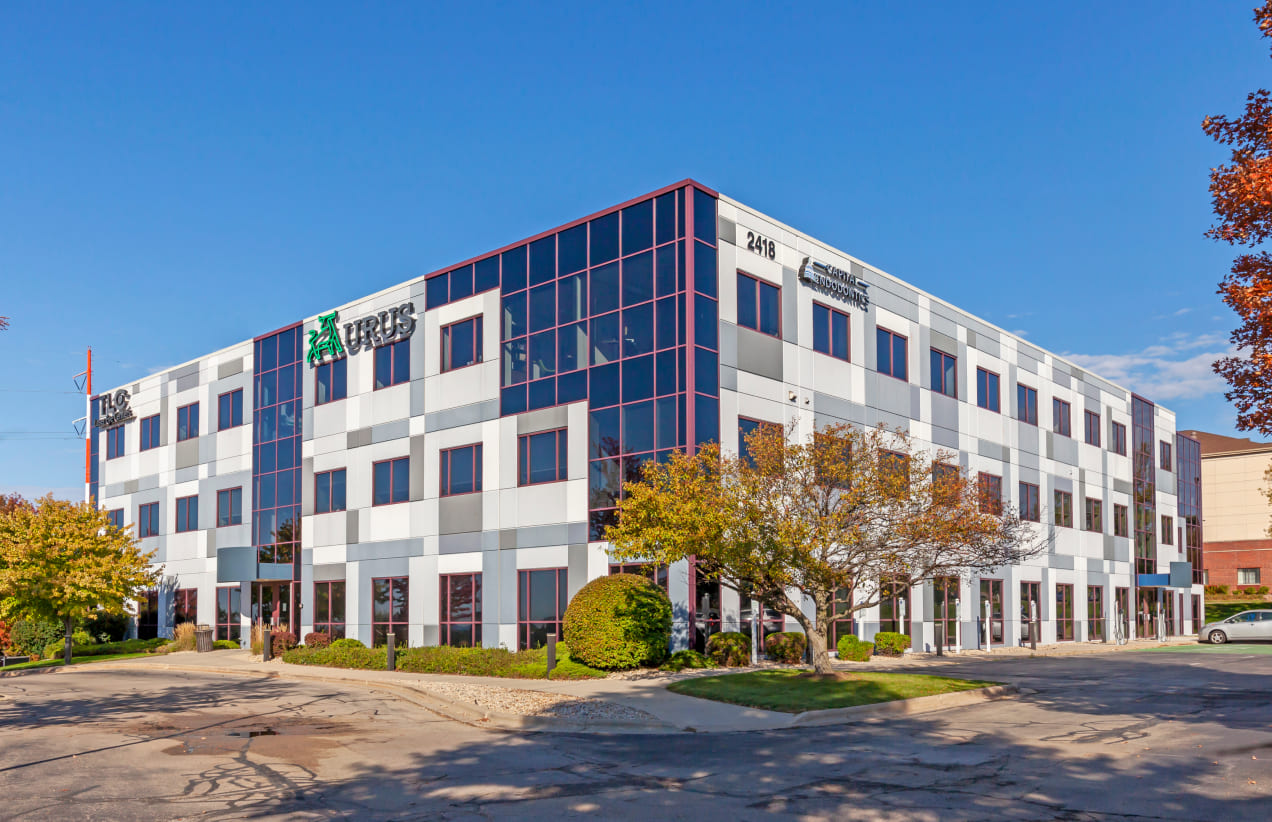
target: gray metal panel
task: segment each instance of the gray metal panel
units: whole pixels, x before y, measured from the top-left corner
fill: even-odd
[[[137,491],[145,491],[159,489],[159,474],[152,474],[139,477],[138,481]]]
[[[314,437],[313,408],[309,407],[302,409],[301,431],[302,441],[305,442],[311,441]]]
[[[1052,489],[1071,493],[1074,491],[1074,484],[1072,479],[1058,476],[1052,476]]]
[[[177,483],[182,483],[198,479],[199,470],[197,465],[185,468],[178,468],[174,473],[174,481]]]
[[[1038,427],[1024,422],[1018,422],[1018,435],[1017,440],[1019,451],[1035,454],[1039,454],[1040,433]]]
[[[868,403],[880,410],[900,417],[911,418],[911,386],[906,383],[886,375],[867,372],[867,398],[874,401]],[[873,392],[869,391],[872,377],[874,383]]]
[[[1051,452],[1049,456],[1053,459],[1069,465],[1078,465],[1078,442],[1072,438],[1057,435],[1053,437],[1048,431],[1049,443]]]
[[[890,429],[898,429],[909,433],[911,420],[907,417],[897,415],[889,412],[867,407],[865,411],[865,426],[874,427],[881,424]]]
[[[237,546],[233,547],[219,547],[216,552],[217,583],[227,583],[248,581],[256,578],[256,563],[257,553],[255,548],[250,546]]]
[[[160,399],[160,415],[161,419],[160,432],[160,445],[165,446],[169,445],[168,428],[167,422],[169,418],[169,398],[165,392]]]
[[[420,434],[410,438],[409,445],[409,452],[410,458],[409,497],[410,501],[418,501],[425,498],[425,476],[426,452],[425,443],[426,435]]]
[[[135,493],[139,490],[140,484],[140,479],[125,480],[123,484],[123,494],[129,494]]]
[[[517,529],[504,529],[499,532],[499,537],[498,546],[499,550],[515,550],[517,547]]]
[[[410,387],[410,415],[413,416],[425,415],[425,379],[411,380]]]
[[[346,545],[358,544],[359,540],[359,513],[357,509],[346,511]]]
[[[470,532],[468,533],[444,533],[439,536],[438,554],[472,553],[482,550],[481,532]]]
[[[445,535],[482,531],[483,497],[482,493],[470,493],[454,496],[443,497],[438,500],[438,511],[439,533]],[[480,544],[475,548],[469,550],[480,550]]]
[[[1118,478],[1113,478],[1113,490],[1116,492],[1131,495],[1133,488],[1131,481]]]
[[[482,554],[483,647],[496,647],[498,643],[498,627],[501,611],[500,603],[501,599],[500,554],[496,551],[487,551]],[[508,554],[513,561],[512,566],[515,573],[515,555]],[[515,591],[515,578],[513,583]]]
[[[345,563],[331,563],[329,564],[313,564],[312,569],[313,578],[314,582],[335,581],[346,580],[346,567]]]
[[[784,293],[791,296],[782,301],[782,324],[783,340],[795,344],[798,340],[798,301],[795,296],[799,287],[798,274],[794,269],[783,267],[782,272],[782,280]]]
[[[871,272],[866,271],[864,279],[872,285],[869,290],[871,302],[878,306],[915,322],[919,322],[919,316],[916,292],[892,281],[882,281],[871,276]],[[900,332],[902,329],[892,329]]]
[[[313,457],[302,458],[301,491],[302,516],[312,516],[314,512],[314,480]]]
[[[100,494],[104,498],[119,496],[130,492],[125,490],[125,483],[117,483],[111,484],[103,485]]]
[[[567,586],[569,599],[573,599],[578,590],[588,582],[588,545],[584,544],[572,544],[568,546],[567,553],[568,560],[567,571]]]
[[[1066,388],[1072,388],[1072,378],[1067,368],[1058,365],[1052,367],[1052,381],[1056,384]]]
[[[371,440],[373,444],[409,437],[409,419],[405,418],[375,425],[371,429]]]
[[[1177,485],[1175,475],[1172,471],[1168,471],[1158,468],[1156,471],[1156,482],[1158,493],[1164,493],[1170,495],[1174,495],[1177,489]],[[1156,459],[1158,454],[1154,454]]]
[[[369,426],[363,428],[355,429],[347,432],[347,449],[351,450],[357,448],[369,445],[371,442],[371,430]]]
[[[737,357],[739,369],[780,381],[783,377],[782,340],[745,328],[738,327],[737,332]]]
[[[423,556],[423,540],[418,538],[405,539],[366,543],[348,546],[346,550],[347,561],[360,561],[384,559],[402,557]]]
[[[409,560],[405,557],[387,557],[385,558],[375,558],[362,561],[359,568],[360,576],[365,580],[387,577],[404,576],[409,576]],[[359,597],[359,601],[366,602],[370,597]],[[367,614],[370,615],[370,608],[367,606]]]
[[[193,438],[177,443],[175,447],[175,468],[182,468],[196,466],[199,464],[199,443],[197,438]]]
[[[568,409],[565,405],[542,409],[523,413],[517,416],[518,435],[550,430],[565,427],[568,420]]]
[[[864,406],[846,399],[832,395],[814,391],[814,409],[817,415],[832,417],[839,421],[848,421],[860,424],[865,421],[865,410]]]
[[[498,555],[500,556],[497,592],[498,592],[497,608],[489,609],[498,614],[501,622],[508,623],[517,623],[517,587],[518,579],[516,554],[511,552],[504,552]],[[483,578],[483,594],[489,590]]]
[[[960,437],[958,431],[945,428],[934,424],[931,429],[933,443],[939,447],[958,450],[960,446]]]
[[[224,379],[228,377],[242,372],[244,368],[244,358],[240,357],[235,359],[220,363],[218,367],[218,379]]]
[[[948,333],[943,333],[937,330],[935,322],[929,331],[931,347],[936,348],[949,355],[957,357],[959,353],[959,343],[952,335],[956,333],[956,329],[953,323],[947,321],[948,329]]]
[[[217,437],[212,435],[209,435],[198,438],[199,446],[199,460],[200,464],[215,464],[217,457]]]
[[[1074,557],[1062,554],[1052,554],[1049,559],[1049,567],[1052,569],[1057,569],[1074,570]]]
[[[482,422],[499,418],[499,399],[493,399],[456,408],[425,414],[425,430],[430,433],[436,431]]]
[[[732,221],[720,216],[717,221],[718,241],[736,245],[736,224]]]
[[[981,456],[1004,462],[1010,462],[1010,451],[1007,447],[995,442],[978,438],[977,443],[977,453]]]
[[[199,384],[199,378],[196,367],[196,373],[191,375],[184,376],[176,380],[176,391],[180,392],[192,389],[197,388]]]
[[[931,398],[932,402],[932,416],[931,421],[934,426],[945,428],[955,432],[959,431],[959,419],[960,403],[953,398],[934,392]]]
[[[737,326],[731,322],[719,321],[719,361],[722,367],[732,367],[736,368],[738,360],[737,345]]]
[[[267,580],[292,580],[294,570],[291,563],[257,563],[256,579]]]
[[[570,523],[523,527],[516,530],[516,548],[526,548],[567,545],[573,542],[585,542],[587,534],[587,523]]]
[[[172,370],[166,373],[165,377],[167,381],[172,382],[193,376],[197,378],[199,371],[199,363],[195,362]],[[178,390],[184,390],[179,388]]]
[[[1117,538],[1109,534],[1105,534],[1103,541],[1103,556],[1106,561],[1117,561]]]
[[[720,373],[720,389],[725,390],[737,391],[737,369],[726,366],[721,366]]]
[[[1035,466],[1031,467],[1017,464],[1015,467],[1017,478],[1019,482],[1024,482],[1039,486],[1041,489],[1042,477],[1039,468]]]

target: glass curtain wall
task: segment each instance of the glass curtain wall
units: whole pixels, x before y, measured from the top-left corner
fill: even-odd
[[[1192,565],[1192,580],[1194,584],[1203,584],[1203,557],[1201,515],[1202,507],[1200,469],[1200,443],[1190,437],[1176,435],[1176,451],[1177,457],[1176,474],[1179,516],[1183,523],[1186,558]]]

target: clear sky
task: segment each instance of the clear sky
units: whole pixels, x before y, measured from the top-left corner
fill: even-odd
[[[687,177],[692,177],[1178,411],[1179,426],[1235,435],[1232,412],[1209,369],[1236,320],[1214,294],[1234,252],[1202,237],[1211,220],[1206,173],[1226,155],[1199,130],[1206,113],[1238,113],[1249,90],[1272,84],[1268,47],[1251,21],[1253,0],[1192,2],[944,3],[332,4],[10,4],[0,27],[0,310],[13,322],[0,336],[0,490],[82,496],[83,443],[67,436],[84,409],[71,381],[91,344],[98,388],[129,381]]]

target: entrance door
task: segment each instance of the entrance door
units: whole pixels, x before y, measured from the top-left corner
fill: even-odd
[[[1137,638],[1155,638],[1157,634],[1157,588],[1141,588],[1138,590],[1136,611],[1137,625]]]
[[[293,632],[292,617],[292,582],[252,582],[252,624],[265,624],[275,629],[280,628]]]
[[[960,582],[958,577],[939,577],[934,580],[935,631],[938,640],[944,647],[954,647],[958,645],[958,609]]]
[[[1040,624],[1042,616],[1040,593],[1040,582],[1020,582],[1021,595],[1020,600],[1020,645],[1029,644],[1029,628],[1031,612],[1036,616],[1035,627],[1035,636],[1041,641]]]

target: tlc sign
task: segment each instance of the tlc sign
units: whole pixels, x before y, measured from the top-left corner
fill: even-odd
[[[372,347],[389,342],[410,337],[416,326],[413,303],[409,302],[344,324],[344,337],[343,344],[337,328],[338,311],[318,316],[318,328],[309,331],[307,362],[312,365],[320,363],[326,355],[336,358],[348,353],[356,353],[364,347]]]
[[[105,428],[114,427],[134,418],[134,414],[130,406],[130,393],[123,388],[113,393],[100,395],[97,399],[99,415],[93,422],[94,427]]]

